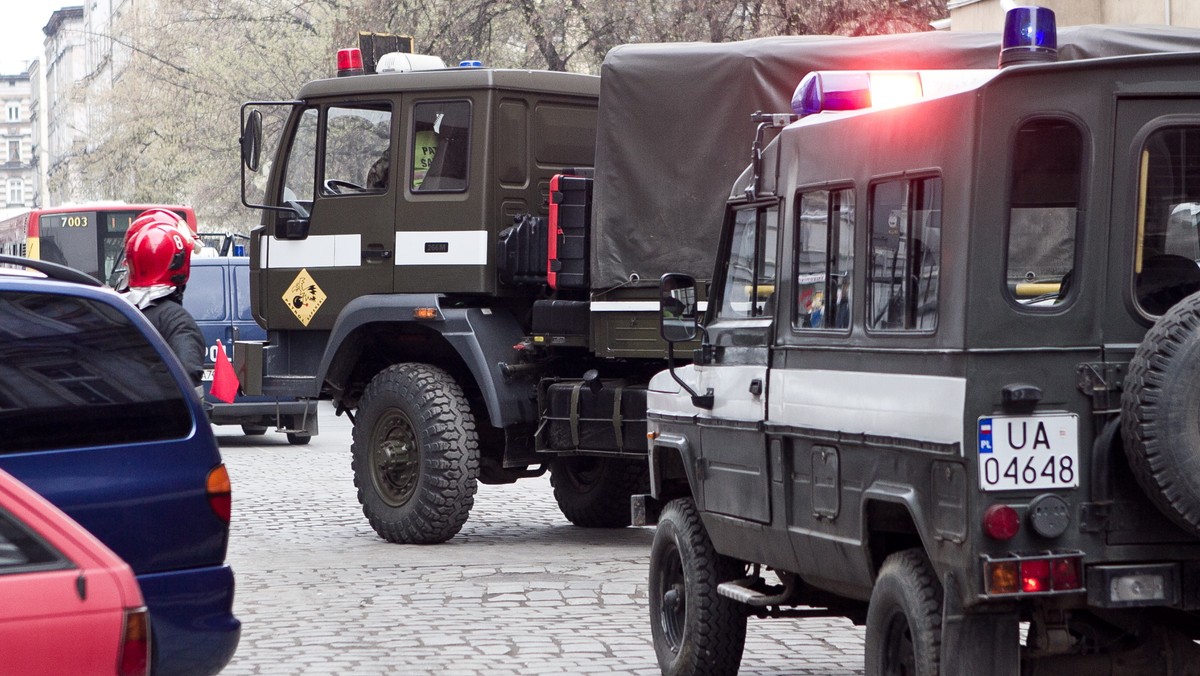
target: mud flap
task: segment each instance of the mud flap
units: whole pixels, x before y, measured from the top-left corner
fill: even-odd
[[[982,612],[978,609],[964,610],[961,601],[962,595],[954,575],[948,574],[944,579],[942,636],[941,647],[941,674],[991,674],[995,676],[1018,676],[1020,672],[1019,618],[1015,609],[998,612]]]

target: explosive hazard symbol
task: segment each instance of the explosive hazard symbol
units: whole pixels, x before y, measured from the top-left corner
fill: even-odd
[[[306,269],[302,269],[282,297],[285,303],[289,309],[303,325],[307,326],[326,299],[326,295],[309,274]]]

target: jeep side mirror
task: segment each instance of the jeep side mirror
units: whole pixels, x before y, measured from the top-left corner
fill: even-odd
[[[262,135],[262,115],[260,110],[252,110],[247,117],[239,142],[241,149],[242,162],[250,172],[257,172],[260,166],[260,162]]]
[[[660,333],[662,338],[669,343],[684,342],[695,339],[697,332],[697,308],[695,279],[689,275],[676,273],[667,273],[660,280]]]

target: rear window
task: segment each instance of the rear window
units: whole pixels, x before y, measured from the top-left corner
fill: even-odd
[[[226,296],[224,268],[219,266],[192,266],[190,277],[184,297],[184,306],[197,322],[226,320],[227,314],[225,301]]]
[[[193,423],[185,396],[160,356],[135,325],[117,309],[99,300],[39,293],[0,291],[0,430],[0,453],[7,453],[142,442],[179,438],[189,434]]]

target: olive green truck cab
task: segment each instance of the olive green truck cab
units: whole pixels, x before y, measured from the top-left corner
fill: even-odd
[[[750,617],[844,616],[865,625],[867,674],[1200,674],[1200,215],[1200,35],[1179,33],[1158,53],[1042,62],[1038,45],[996,70],[830,71],[809,74],[795,91],[791,113],[761,119],[778,134],[732,191],[706,309],[690,275],[665,275],[660,287],[663,338],[701,342],[693,363],[656,374],[648,398],[652,493],[634,500],[657,529],[650,561],[650,621],[663,673],[736,673]],[[1099,28],[1084,42],[1116,35]]]

